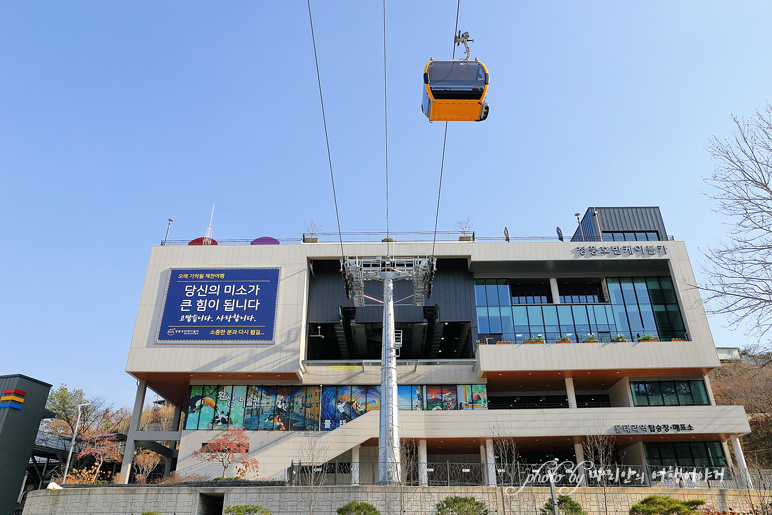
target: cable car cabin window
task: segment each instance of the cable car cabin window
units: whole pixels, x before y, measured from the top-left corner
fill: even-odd
[[[484,68],[479,62],[457,61],[433,61],[428,66],[428,73],[429,87],[435,99],[481,99],[486,83],[486,73]]]

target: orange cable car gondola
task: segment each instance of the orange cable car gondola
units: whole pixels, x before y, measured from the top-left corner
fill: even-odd
[[[422,108],[424,115],[431,121],[482,121],[487,118],[489,110],[488,105],[485,101],[489,83],[489,73],[484,64],[476,59],[471,62],[467,41],[474,41],[468,39],[468,32],[455,38],[456,44],[464,43],[467,57],[463,60],[450,60],[444,61],[431,59],[424,69],[424,86]]]

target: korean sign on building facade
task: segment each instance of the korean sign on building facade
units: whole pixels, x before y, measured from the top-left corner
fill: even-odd
[[[159,327],[158,342],[267,342],[273,340],[278,294],[279,268],[252,268],[248,269],[171,269]]]

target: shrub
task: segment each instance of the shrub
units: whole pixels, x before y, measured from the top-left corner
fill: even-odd
[[[145,511],[141,513],[143,514],[141,515],[160,515],[157,512],[153,511]]]
[[[466,497],[452,496],[444,499],[436,505],[437,515],[488,515],[488,510],[483,502],[477,500],[473,497]]]
[[[692,500],[682,501],[665,496],[653,495],[645,498],[630,508],[629,515],[694,515],[699,513],[696,508],[706,503],[701,500]]]
[[[559,495],[557,499],[558,513],[565,515],[587,515],[580,504],[567,495]],[[540,512],[540,515],[553,515],[553,505],[552,498],[549,498]]]
[[[341,515],[380,515],[380,513],[371,503],[352,501],[337,509],[337,513]]]
[[[269,511],[261,506],[257,505],[233,505],[227,507],[224,511],[225,514],[242,515],[254,514],[257,515],[272,515]]]

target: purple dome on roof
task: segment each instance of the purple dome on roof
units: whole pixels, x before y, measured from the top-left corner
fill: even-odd
[[[276,245],[280,244],[279,240],[278,240],[274,238],[265,236],[266,237],[260,237],[256,239],[251,242],[251,245]]]

